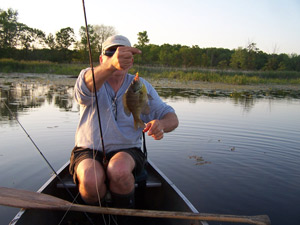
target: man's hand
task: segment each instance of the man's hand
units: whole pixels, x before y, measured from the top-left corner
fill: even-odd
[[[116,71],[119,70],[123,70],[130,69],[130,68],[133,64],[133,55],[136,54],[141,54],[141,51],[139,49],[131,47],[127,47],[119,46],[113,56],[110,57],[103,55],[100,56],[100,65],[94,68],[95,79],[96,83],[96,90],[100,90],[99,89],[107,79],[110,76]],[[85,75],[84,82],[85,80],[86,85],[91,92],[94,92],[92,72],[91,70],[88,70]]]
[[[177,116],[175,113],[169,112],[161,119],[159,120],[153,120],[147,123],[145,128],[144,128],[143,132],[147,132],[148,130],[148,135],[153,137],[155,140],[159,140],[163,138],[165,133],[173,131],[174,129],[178,127],[179,123]]]
[[[113,56],[109,59],[110,62],[113,67],[118,70],[123,70],[130,69],[133,64],[133,55],[137,54],[141,54],[141,51],[138,49],[133,47],[119,46]]]
[[[145,128],[144,128],[143,132],[147,132],[148,130],[148,136],[152,136],[155,140],[159,140],[163,138],[164,134],[164,132],[161,122],[158,120],[153,120],[148,123],[147,123]]]

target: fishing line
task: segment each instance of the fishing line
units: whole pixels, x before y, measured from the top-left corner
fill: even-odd
[[[92,75],[93,85],[95,98],[97,111],[98,122],[102,147],[103,157],[103,166],[105,171],[108,163],[108,162],[106,158],[106,154],[104,144],[104,142],[102,130],[101,120],[99,107],[98,100],[96,85],[94,71],[92,56],[92,53],[90,43],[88,27],[87,18],[86,13],[85,4],[84,0],[82,0],[83,9],[84,15],[85,25],[86,31],[87,41],[89,52],[89,59]],[[96,190],[99,203],[99,204],[101,208],[101,201],[100,197],[97,183],[96,184]],[[94,171],[95,177],[96,183],[97,181],[95,167],[95,159],[94,162]],[[106,221],[103,213],[102,215],[104,222],[105,225],[106,225]],[[94,151],[93,149],[93,156],[96,157]]]
[[[2,101],[8,110],[12,117],[16,118],[15,119],[22,129],[26,134],[27,136],[38,151],[42,157],[46,162],[51,169],[54,174],[55,174],[61,183],[65,186],[63,182],[59,176],[51,165],[42,152],[33,140],[29,134],[26,130],[22,125],[15,115],[10,109],[6,103],[4,102],[6,101]],[[74,198],[71,192],[69,193],[71,194],[73,199],[74,199]],[[69,192],[69,191],[67,188],[68,192]]]
[[[97,112],[99,128],[101,141],[102,145],[103,157],[103,163],[105,167],[107,165],[106,152],[105,154],[104,141],[102,131],[101,120],[100,116],[100,112],[98,102],[97,92],[95,79],[94,72],[93,62],[89,36],[87,21],[86,13],[85,4],[84,0],[82,0],[84,15],[86,31],[88,48],[89,50],[89,58],[92,74],[93,83],[95,99],[96,103]]]
[[[78,195],[75,198],[74,196],[64,182],[60,177],[52,166],[42,152],[36,144],[29,134],[23,126],[16,116],[11,110],[5,102],[4,100],[2,101],[5,106],[8,110],[12,117],[15,118],[15,119],[25,133],[37,150],[48,165],[52,171],[64,187],[73,200],[73,202],[78,203],[76,200]],[[91,224],[94,224],[89,216],[84,212],[84,213]]]

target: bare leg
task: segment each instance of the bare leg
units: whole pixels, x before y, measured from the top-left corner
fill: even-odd
[[[99,201],[99,197],[103,198],[106,193],[105,176],[105,172],[102,166],[99,162],[92,159],[85,159],[78,164],[76,174],[77,172],[77,176],[79,183],[79,191],[83,200],[87,203],[91,204],[95,204]]]
[[[128,153],[122,152],[118,152],[110,161],[107,169],[107,173],[109,180],[109,185],[112,197],[113,205],[118,208],[134,208],[135,203],[134,194],[134,177],[132,173],[135,166],[135,162],[133,158]]]
[[[117,194],[124,195],[131,193],[134,189],[134,177],[132,173],[133,170],[135,166],[135,162],[133,158],[132,158],[130,154],[123,152],[119,152],[113,156],[109,162],[107,170],[107,175],[109,179],[109,183],[110,189],[112,192]]]

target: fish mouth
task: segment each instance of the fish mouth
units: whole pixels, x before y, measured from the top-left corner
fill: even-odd
[[[142,83],[140,81],[136,82],[138,81],[134,81],[133,84],[132,89],[133,87],[133,90],[135,93],[141,90],[142,88]]]

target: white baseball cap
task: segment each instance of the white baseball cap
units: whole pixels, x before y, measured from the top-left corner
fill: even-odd
[[[102,47],[102,52],[103,52],[109,48],[113,46],[127,46],[131,47],[131,43],[130,42],[125,36],[119,35],[113,35],[115,36],[111,36],[108,38],[106,40],[103,44]]]

